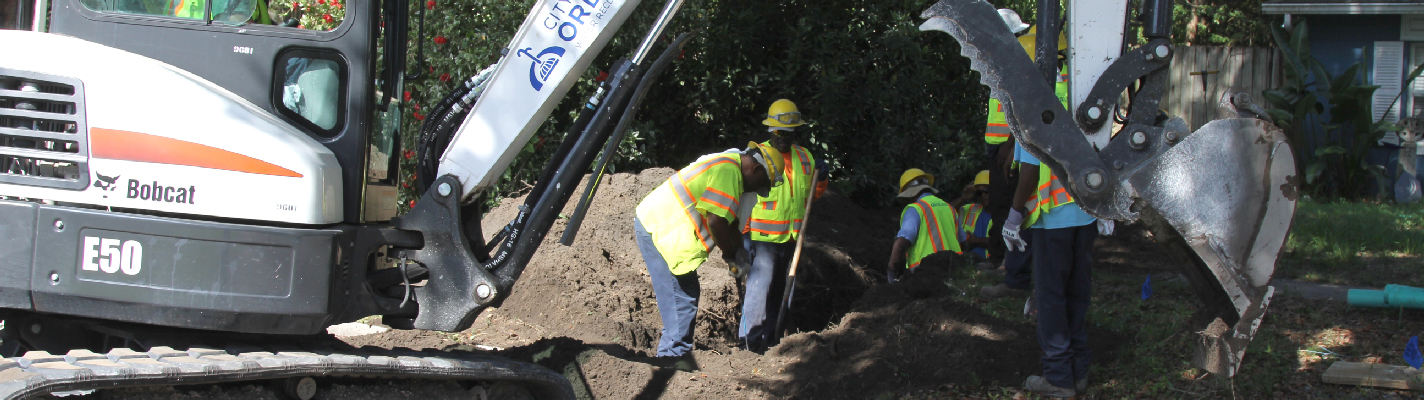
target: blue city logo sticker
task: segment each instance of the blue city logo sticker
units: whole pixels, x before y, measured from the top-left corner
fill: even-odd
[[[557,46],[552,46],[543,50],[536,55],[531,52],[532,48],[526,48],[518,51],[519,55],[530,57],[532,60],[530,68],[529,77],[531,85],[536,91],[540,91],[565,53],[565,49]]]

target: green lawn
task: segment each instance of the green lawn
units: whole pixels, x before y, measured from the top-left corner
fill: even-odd
[[[1410,337],[1424,333],[1424,312],[1349,307],[1342,301],[1311,300],[1289,295],[1278,295],[1245,357],[1239,373],[1232,379],[1211,376],[1191,365],[1194,333],[1187,323],[1196,306],[1196,295],[1184,280],[1172,277],[1175,271],[1158,267],[1127,266],[1095,269],[1090,324],[1124,335],[1128,340],[1108,359],[1094,362],[1092,384],[1085,398],[1124,399],[1146,398],[1219,399],[1246,398],[1419,398],[1419,393],[1322,383],[1321,374],[1336,360],[1406,365],[1400,354]],[[1424,205],[1300,202],[1292,232],[1275,277],[1349,285],[1376,286],[1392,283],[1424,286],[1420,277],[1424,244]],[[977,300],[978,287],[998,283],[997,278],[963,269],[955,272],[956,281],[969,282],[964,298],[990,313],[1004,318],[1030,320],[1022,315],[1023,299]],[[939,398],[1000,399],[1026,398],[1021,389],[1011,386],[959,386],[951,392],[919,391],[902,393],[897,397],[918,399]],[[1148,272],[1152,274],[1154,295],[1143,301],[1139,290]]]
[[[1424,205],[1356,202],[1320,202],[1304,201],[1299,203],[1291,233],[1275,277],[1333,284],[1380,287],[1386,284],[1401,284],[1424,287],[1424,269],[1420,268],[1424,253]]]

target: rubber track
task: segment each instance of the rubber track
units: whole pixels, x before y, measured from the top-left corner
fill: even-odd
[[[572,387],[562,376],[541,366],[498,357],[466,352],[421,352],[407,349],[385,350],[371,347],[339,352],[318,348],[269,351],[258,347],[230,346],[225,350],[197,347],[182,351],[159,345],[144,353],[128,349],[114,349],[105,354],[84,350],[72,350],[63,356],[41,351],[31,351],[20,357],[0,359],[0,394],[5,399],[18,399],[59,391],[92,390],[122,387],[207,384],[308,376],[482,380],[487,381],[516,381],[541,398],[574,399]]]

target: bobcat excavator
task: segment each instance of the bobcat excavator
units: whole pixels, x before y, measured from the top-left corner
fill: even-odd
[[[468,80],[431,110],[412,149],[401,149],[400,108],[410,18],[406,1],[352,0],[330,30],[303,29],[298,9],[283,15],[262,0],[52,0],[48,32],[0,31],[0,336],[0,391],[6,398],[117,387],[285,379],[292,395],[311,397],[314,375],[476,380],[539,398],[573,398],[573,388],[557,373],[534,365],[479,354],[343,351],[263,345],[323,333],[327,326],[378,314],[392,327],[453,332],[467,329],[481,312],[505,299],[591,164],[597,180],[644,95],[686,39],[681,35],[655,58],[648,57],[683,1],[669,0],[633,54],[609,67],[610,75],[591,95],[515,217],[487,242],[474,199],[493,184],[641,0],[538,0],[497,63]],[[1158,120],[1156,108],[1172,47],[1166,45],[1167,1],[1146,2],[1150,43],[1128,52],[1103,44],[1120,43],[1129,13],[1123,1],[1070,3],[1075,114],[1065,110],[989,5],[981,0],[945,0],[928,10],[924,27],[952,33],[992,91],[1011,108],[1017,139],[1065,180],[1085,211],[1118,221],[1143,217],[1173,241],[1205,303],[1198,362],[1214,373],[1232,375],[1270,300],[1270,275],[1293,214],[1295,170],[1281,133],[1258,119],[1232,117],[1189,133],[1179,119]],[[396,156],[414,150],[421,198],[406,215],[395,217]],[[1119,93],[1134,92],[1121,133],[1109,139]],[[1073,10],[1101,9],[1110,2],[1120,16],[1076,18]],[[1052,37],[1057,23],[1049,17],[1039,37]],[[578,208],[586,211],[595,185],[589,185]],[[563,240],[578,229],[575,214]]]

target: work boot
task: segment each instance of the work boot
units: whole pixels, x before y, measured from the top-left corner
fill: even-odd
[[[690,372],[698,370],[698,366],[689,353],[682,356],[671,356],[655,357],[647,363],[653,366],[664,369],[672,369],[686,372]]]
[[[1044,397],[1058,399],[1074,399],[1077,394],[1073,388],[1056,387],[1041,376],[1030,376],[1024,383],[1025,389]]]
[[[1011,288],[1001,282],[1000,284],[981,288],[980,293],[981,298],[990,299],[988,300],[1005,297],[1026,295],[1028,291]]]

